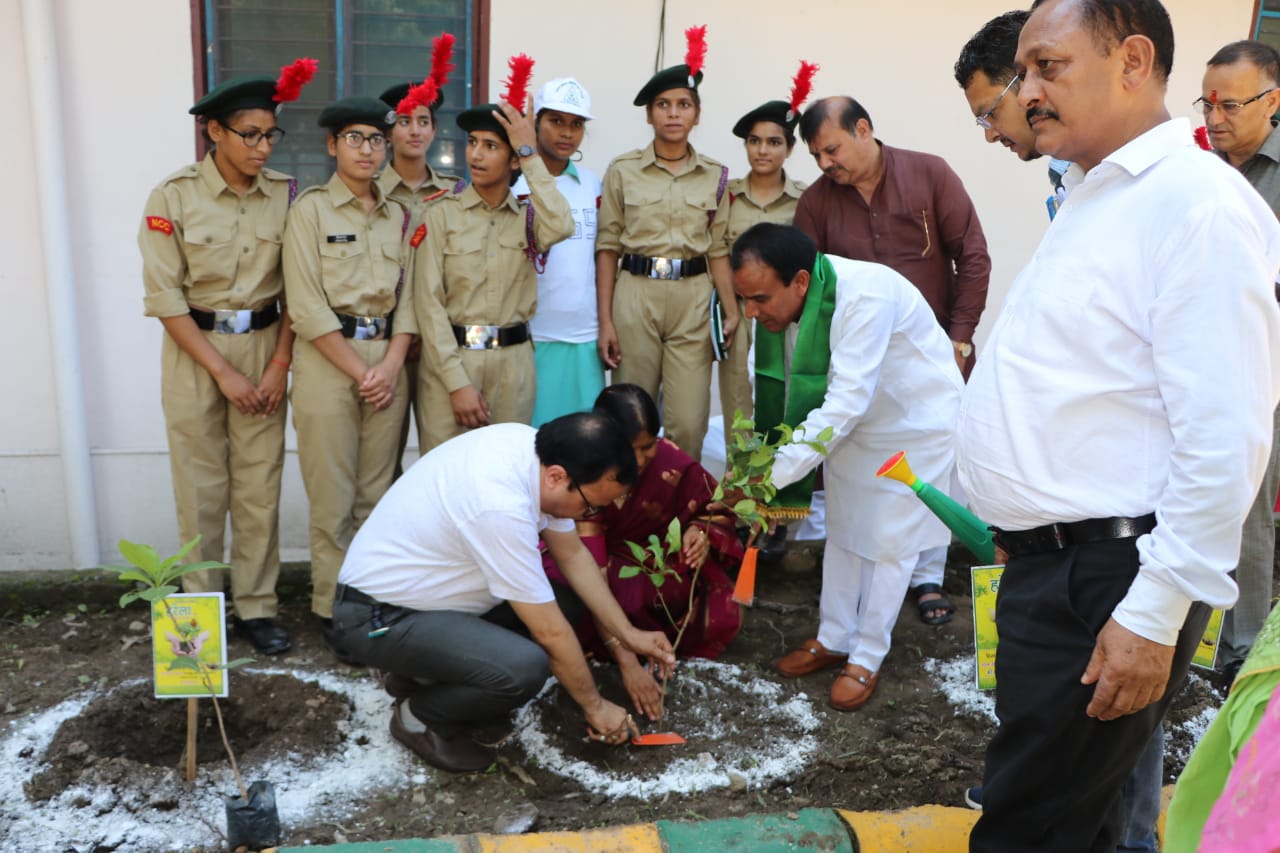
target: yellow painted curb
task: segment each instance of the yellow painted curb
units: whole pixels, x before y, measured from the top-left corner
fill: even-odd
[[[981,813],[972,809],[930,805],[893,812],[858,812],[837,810],[837,814],[852,828],[859,853],[896,853],[907,849],[916,853],[967,853],[969,832]]]
[[[474,847],[469,848],[483,853],[660,853],[662,847],[657,827],[654,823],[582,831],[541,833],[515,836],[484,835],[472,836]]]

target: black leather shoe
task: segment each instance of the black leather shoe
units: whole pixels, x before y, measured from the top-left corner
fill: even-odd
[[[768,533],[758,538],[757,543],[760,558],[771,561],[779,561],[785,555],[787,547],[787,526],[783,524],[778,524],[772,533]]]
[[[493,764],[493,755],[470,738],[464,735],[446,738],[428,729],[420,733],[411,732],[404,726],[400,716],[400,701],[394,704],[390,727],[392,736],[432,766],[451,772],[469,772],[483,770]]]
[[[267,655],[281,654],[291,649],[292,644],[288,633],[270,618],[238,619],[234,630],[240,638],[248,640],[259,653]]]
[[[322,638],[326,646],[338,661],[344,664],[352,666],[359,666],[364,665],[346,651],[338,641],[332,619],[321,617],[320,621]]]

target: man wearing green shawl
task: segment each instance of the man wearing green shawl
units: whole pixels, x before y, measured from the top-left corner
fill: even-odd
[[[882,461],[897,451],[906,450],[919,477],[956,496],[953,441],[962,383],[951,345],[922,296],[909,281],[885,266],[820,254],[811,238],[793,227],[761,222],[747,231],[734,244],[731,260],[735,290],[756,323],[756,427],[763,430],[782,423],[801,428],[811,437],[832,428],[825,469],[828,510],[818,635],[778,662],[778,671],[791,678],[837,664],[846,663],[831,689],[830,704],[841,711],[863,706],[874,691],[891,632],[913,570],[923,561],[943,559],[951,533],[909,490],[874,476]],[[812,488],[812,471],[824,459],[816,450],[797,443],[779,451],[772,471],[781,506],[806,507]]]

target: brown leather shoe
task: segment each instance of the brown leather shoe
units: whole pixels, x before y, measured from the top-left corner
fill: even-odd
[[[815,639],[809,639],[801,647],[789,653],[776,662],[775,669],[785,677],[798,677],[810,674],[825,668],[843,663],[847,658],[847,654],[829,651]]]
[[[398,700],[393,707],[390,729],[392,736],[432,766],[451,772],[466,772],[484,770],[494,761],[492,753],[464,735],[446,738],[428,729],[420,733],[411,732],[404,726],[400,716],[400,703]]]
[[[845,711],[855,710],[865,704],[871,697],[878,681],[878,673],[873,674],[864,667],[853,664],[846,664],[833,683],[829,698],[829,704],[835,709]]]

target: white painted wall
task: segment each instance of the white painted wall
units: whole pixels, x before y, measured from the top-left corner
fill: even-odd
[[[68,234],[51,235],[73,253],[80,301],[84,380],[104,560],[115,560],[115,543],[123,537],[171,548],[177,544],[159,389],[160,323],[144,317],[135,229],[149,188],[193,157],[192,123],[185,111],[193,98],[188,4],[171,0],[51,0],[57,17],[72,220]],[[735,177],[746,170],[741,148],[728,130],[740,115],[766,99],[786,97],[799,58],[820,63],[815,94],[851,94],[867,106],[882,141],[945,156],[965,182],[982,218],[993,260],[991,294],[979,346],[1010,283],[1044,230],[1045,161],[1023,165],[1002,148],[985,144],[950,73],[959,48],[975,29],[1013,4],[994,0],[853,3],[829,0],[794,6],[759,0],[668,0],[665,66],[683,61],[685,27],[705,23],[710,34],[702,122],[693,144],[728,164]],[[18,2],[0,1],[0,108],[12,132],[0,135],[0,161],[17,165],[6,178],[7,203],[0,206],[0,283],[5,321],[0,346],[0,570],[65,567],[70,559],[48,338],[35,179],[27,167],[42,150],[26,94],[27,61]],[[602,173],[610,158],[651,138],[641,110],[629,104],[653,70],[660,0],[620,2],[492,0],[491,82],[497,92],[510,55],[524,50],[536,59],[535,83],[571,73],[589,87],[595,115],[585,146],[586,164]],[[1252,0],[1170,0],[1178,47],[1169,100],[1174,115],[1191,115],[1204,60],[1223,44],[1251,32]],[[286,465],[281,541],[286,559],[306,555],[306,504],[293,455]],[[818,173],[799,144],[788,171],[808,181]]]

